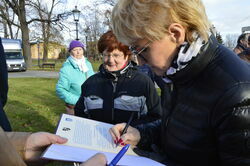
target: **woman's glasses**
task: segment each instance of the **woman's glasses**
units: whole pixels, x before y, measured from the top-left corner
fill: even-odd
[[[114,59],[118,59],[124,56],[121,54],[103,54],[104,57],[107,58],[113,57]]]
[[[140,49],[135,46],[129,46],[129,50],[135,55],[138,57],[140,57],[143,61],[147,62],[147,59],[144,57],[143,52],[144,54],[147,50],[150,44],[150,42],[146,43],[148,44],[144,44],[146,45]]]

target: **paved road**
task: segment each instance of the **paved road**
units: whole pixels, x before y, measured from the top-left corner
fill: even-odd
[[[49,71],[27,71],[25,72],[8,72],[8,77],[11,78],[17,78],[32,77],[48,78],[58,78],[59,76],[59,72]],[[159,88],[156,83],[155,86],[157,88]]]
[[[59,77],[59,73],[58,72],[50,71],[27,71],[25,72],[8,72],[9,79],[10,78],[17,78],[30,77],[34,77],[49,78],[57,78]]]

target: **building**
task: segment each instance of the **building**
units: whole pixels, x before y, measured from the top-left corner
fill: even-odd
[[[48,59],[58,59],[60,53],[63,49],[67,49],[65,45],[62,45],[58,43],[54,42],[49,42],[48,55]],[[34,42],[30,42],[31,50],[31,55],[32,59],[38,59],[38,55],[40,59],[43,59],[43,42],[38,42],[40,43]],[[39,54],[38,54],[38,50],[39,50]]]

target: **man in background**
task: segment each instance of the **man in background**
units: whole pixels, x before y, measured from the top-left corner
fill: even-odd
[[[248,62],[250,62],[250,34],[248,33],[244,33],[242,34],[238,37],[236,48],[235,46],[234,51],[241,59],[242,59]]]

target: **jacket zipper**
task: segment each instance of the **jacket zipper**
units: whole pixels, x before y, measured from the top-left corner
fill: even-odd
[[[169,111],[171,112],[169,113],[167,119],[165,123],[166,132],[167,132],[167,128],[169,123],[170,118],[173,112],[174,103],[175,103],[176,96],[176,91],[174,92],[174,89],[176,90],[176,89],[173,84],[172,82],[170,86],[171,100],[171,106]],[[175,93],[174,95],[173,93],[174,93]]]
[[[112,109],[111,112],[112,110],[111,118],[113,124],[114,122],[114,98],[116,90],[117,85],[117,81],[112,81],[113,90],[112,101]]]

